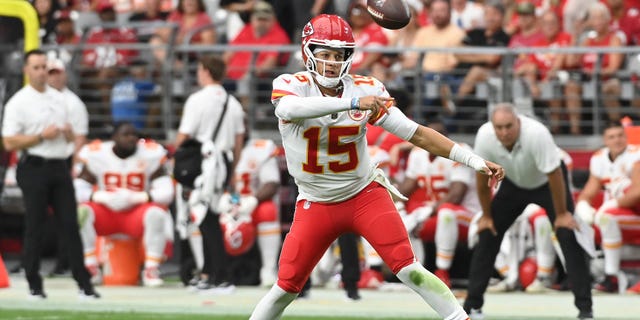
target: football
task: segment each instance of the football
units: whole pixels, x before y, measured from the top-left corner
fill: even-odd
[[[391,29],[400,29],[406,26],[409,22],[411,18],[411,13],[408,4],[403,0],[367,0],[367,10],[375,22],[384,28]]]

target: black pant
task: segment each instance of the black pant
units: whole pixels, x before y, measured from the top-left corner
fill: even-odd
[[[359,261],[359,257],[358,246],[359,236],[353,233],[347,233],[342,235],[338,239],[338,243],[340,247],[340,254],[342,265],[341,277],[344,284],[345,289],[352,290],[357,288],[357,284],[360,279],[361,273]]]
[[[199,227],[202,235],[204,256],[204,264],[201,272],[209,275],[209,283],[217,285],[221,284],[223,282],[230,282],[230,279],[228,269],[228,257],[224,247],[224,241],[218,215],[209,211],[201,223]]]
[[[90,275],[84,265],[84,257],[83,248],[80,236],[77,215],[77,205],[70,170],[65,160],[48,160],[33,156],[26,156],[21,159],[17,168],[17,178],[18,184],[23,194],[23,199],[25,206],[25,224],[23,262],[27,280],[31,289],[43,289],[42,278],[39,273],[43,234],[46,227],[56,227],[46,225],[46,218],[49,207],[51,207],[55,216],[60,222],[56,224],[61,227],[66,249],[68,253],[72,274],[81,289],[90,286]]]
[[[491,204],[491,213],[498,236],[494,236],[488,229],[479,233],[479,241],[473,251],[470,268],[468,294],[464,304],[465,310],[480,309],[484,302],[483,296],[494,268],[494,263],[505,233],[529,203],[535,203],[545,209],[552,225],[555,219],[555,213],[551,194],[548,183],[533,190],[522,189],[506,178],[500,187]],[[574,298],[574,303],[580,311],[592,311],[591,286],[591,281],[588,264],[588,255],[577,242],[573,231],[565,228],[559,228],[555,232],[565,257],[567,272]],[[566,186],[565,193],[568,211],[573,212],[574,206],[567,179],[566,167],[562,165]]]

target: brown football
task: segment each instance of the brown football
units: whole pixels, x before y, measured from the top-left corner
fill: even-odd
[[[391,29],[399,29],[405,27],[409,22],[411,18],[411,13],[408,4],[403,0],[367,0],[367,10],[375,22],[384,28]]]

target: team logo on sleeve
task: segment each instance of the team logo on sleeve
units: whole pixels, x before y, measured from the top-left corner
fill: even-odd
[[[360,121],[364,119],[366,115],[362,110],[349,110],[348,113],[349,117],[353,120],[356,121]]]

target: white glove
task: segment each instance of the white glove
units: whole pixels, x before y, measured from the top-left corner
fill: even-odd
[[[575,215],[581,218],[585,223],[589,225],[593,224],[594,219],[596,212],[595,208],[592,207],[587,201],[583,200],[580,200],[576,205],[575,211]]]
[[[223,213],[227,213],[231,212],[234,208],[235,205],[232,202],[232,197],[230,193],[226,192],[220,197],[216,210],[216,211],[221,214]]]
[[[471,221],[469,225],[468,232],[468,248],[471,249],[479,242],[478,226],[478,222],[482,216],[482,212],[477,212],[479,213],[475,214]]]
[[[113,191],[107,191],[101,190],[94,192],[91,198],[93,202],[99,203],[104,205],[110,209],[117,212],[125,210],[129,208],[133,205],[130,200],[132,191],[122,188],[118,188]]]
[[[412,233],[417,227],[419,225],[430,216],[434,208],[430,206],[424,206],[414,210],[413,212],[404,216],[402,220],[408,233]]]
[[[244,217],[248,216],[250,217],[253,212],[256,208],[258,204],[258,200],[256,197],[252,196],[241,196],[240,199],[240,204],[238,210],[238,215],[240,216],[244,216]]]

